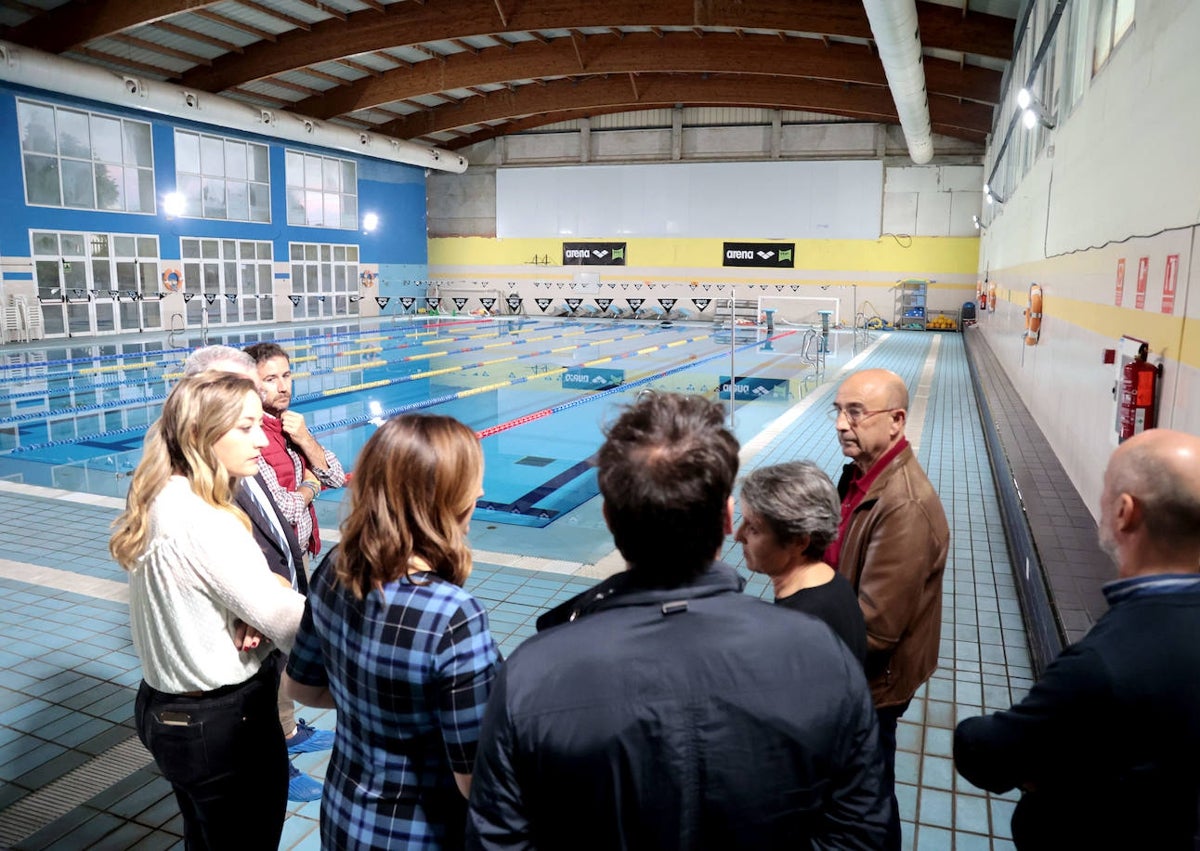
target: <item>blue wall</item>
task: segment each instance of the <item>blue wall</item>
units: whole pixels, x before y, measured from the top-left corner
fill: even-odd
[[[399,264],[421,270],[427,269],[425,169],[357,156],[346,152],[268,138],[252,134],[21,87],[0,85],[0,210],[0,255],[7,257],[30,257],[29,231],[35,229],[121,233],[158,234],[162,259],[178,261],[180,236],[223,237],[273,241],[275,263],[287,262],[289,241],[360,245],[360,264]],[[152,128],[157,215],[71,210],[26,205],[16,107],[17,96],[54,104],[72,106],[99,113],[148,121]],[[161,210],[163,196],[175,190],[174,127],[266,144],[269,148],[271,176],[271,224],[232,222],[190,218],[168,219]],[[286,222],[285,149],[317,153],[357,162],[359,215],[374,211],[380,218],[380,227],[373,235],[354,230],[289,226]]]

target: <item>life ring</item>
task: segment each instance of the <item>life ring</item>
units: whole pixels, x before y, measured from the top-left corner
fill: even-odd
[[[374,286],[377,278],[377,274],[367,271],[365,271],[360,274],[360,283],[365,288],[370,288]]]
[[[183,278],[179,270],[168,268],[162,272],[162,282],[165,289],[171,292],[178,292],[182,290],[183,286]]]
[[[1043,303],[1042,288],[1035,283],[1030,285],[1028,304],[1025,314],[1026,323],[1025,328],[1025,342],[1027,346],[1036,346],[1040,338],[1040,330],[1043,314]]]

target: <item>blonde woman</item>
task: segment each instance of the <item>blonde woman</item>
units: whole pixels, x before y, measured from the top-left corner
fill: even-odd
[[[405,848],[410,850],[462,847],[466,804],[481,720],[499,657],[482,605],[461,587],[473,566],[466,538],[469,518],[482,488],[483,457],[479,441],[468,427],[449,417],[410,415],[389,420],[370,438],[358,458],[351,486],[351,512],[341,527],[341,541],[312,576],[306,612],[284,675],[284,689],[298,702],[337,709],[339,717],[320,810],[323,849]]]
[[[143,673],[134,711],[139,736],[172,786],[183,816],[187,849],[277,848],[286,809],[288,762],[276,707],[277,668],[270,655],[273,645],[289,650],[303,611],[303,597],[275,579],[251,533],[248,518],[231,500],[236,480],[254,474],[264,444],[261,401],[253,383],[245,377],[224,373],[207,373],[183,379],[167,397],[160,420],[148,430],[142,460],[133,475],[125,512],[117,519],[109,547],[114,559],[129,572],[131,630]]]

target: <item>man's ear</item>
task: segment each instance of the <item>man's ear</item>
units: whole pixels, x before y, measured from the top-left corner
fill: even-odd
[[[725,507],[723,519],[723,534],[728,535],[732,534],[734,530],[734,525],[733,521],[735,509],[735,503],[732,494],[728,499]]]
[[[907,411],[904,409],[896,409],[893,413],[891,421],[891,434],[893,439],[904,433],[907,419]]]
[[[1127,533],[1143,523],[1143,513],[1141,505],[1131,494],[1122,492],[1118,498],[1118,503],[1114,517],[1114,529]]]

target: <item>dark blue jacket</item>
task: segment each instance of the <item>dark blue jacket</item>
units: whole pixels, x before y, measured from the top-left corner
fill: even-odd
[[[954,752],[957,770],[973,784],[998,794],[1020,787],[1027,790],[1013,815],[1013,839],[1019,849],[1192,849],[1200,784],[1200,593],[1176,593],[1134,597],[1115,604],[1080,642],[1056,658],[1025,698],[1009,710],[963,721],[956,730]]]
[[[864,849],[881,847],[891,803],[881,792],[882,766],[875,715],[860,664],[824,622],[740,594],[743,582],[729,566],[717,562],[688,586],[664,590],[639,587],[629,577],[601,584],[606,593],[590,596],[576,620],[546,630],[525,642],[502,667],[487,709],[472,787],[467,847],[497,849]]]

